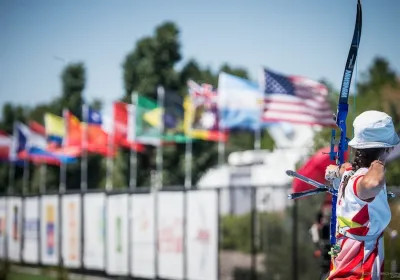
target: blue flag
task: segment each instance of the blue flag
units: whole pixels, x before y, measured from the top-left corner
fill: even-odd
[[[258,85],[248,80],[241,78],[223,72],[219,74],[218,87],[218,103],[220,118],[220,126],[224,129],[233,129],[237,128],[255,130],[261,125],[261,115],[263,107],[263,94]]]

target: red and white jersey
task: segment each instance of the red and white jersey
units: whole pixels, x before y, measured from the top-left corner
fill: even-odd
[[[337,243],[340,247],[340,251],[338,255],[332,258],[330,275],[327,280],[336,279],[359,279],[368,280],[383,279],[383,271],[384,255],[383,232],[390,222],[391,216],[387,195],[386,184],[377,196],[367,202],[358,197],[356,187],[357,183],[367,172],[368,168],[361,168],[354,173],[350,178],[346,187],[340,186],[336,211],[337,215],[337,227],[336,231]],[[351,175],[351,171],[346,171],[342,180],[348,175]]]

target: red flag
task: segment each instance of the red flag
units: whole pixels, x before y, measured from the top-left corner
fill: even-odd
[[[4,131],[0,131],[0,159],[3,160],[8,160],[9,158],[9,153],[12,142],[12,138],[5,132]]]
[[[129,123],[129,112],[128,108],[129,104],[121,102],[114,102],[113,106],[114,116],[114,144],[120,146],[130,149],[133,149],[139,152],[144,152],[144,145],[130,140],[128,139]],[[134,125],[136,124],[132,124],[132,126]],[[137,120],[132,120],[135,121]]]
[[[104,156],[115,156],[115,148],[111,151],[108,150],[108,135],[100,126],[96,125],[88,125],[87,130],[87,148],[88,152],[100,154]],[[82,148],[82,139],[84,131],[83,125],[78,118],[70,113],[68,113],[67,116],[67,142],[66,146],[70,148]]]
[[[44,136],[45,134],[46,136],[45,128],[44,126],[35,121],[29,121],[29,127],[31,130],[32,131],[36,133]]]

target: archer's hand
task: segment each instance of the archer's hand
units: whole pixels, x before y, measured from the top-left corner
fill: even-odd
[[[331,182],[336,179],[340,178],[340,175],[339,170],[340,172],[339,166],[335,165],[330,165],[326,168],[325,175],[325,179],[330,182]]]

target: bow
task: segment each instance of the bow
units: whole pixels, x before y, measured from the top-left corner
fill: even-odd
[[[334,151],[335,145],[335,137],[336,131],[334,128],[332,131],[330,157],[331,160],[336,160],[336,165],[342,165],[345,161],[344,155],[348,148],[348,139],[346,136],[347,131],[346,126],[346,120],[348,112],[348,100],[353,71],[356,61],[360,41],[362,26],[362,15],[361,0],[358,0],[357,9],[356,21],[351,45],[346,63],[341,86],[337,111],[335,118],[336,120],[336,124],[340,131],[340,136],[338,144],[338,148],[336,152]],[[330,241],[331,245],[336,244],[336,238],[335,234],[336,230],[336,211],[337,195],[333,194],[332,197],[332,209],[330,229]],[[337,189],[333,191],[337,194]]]
[[[340,92],[337,112],[334,118],[336,122],[336,124],[340,131],[340,138],[339,138],[337,151],[335,153],[335,144],[336,130],[332,129],[331,148],[329,155],[331,160],[335,160],[337,165],[343,164],[345,160],[344,157],[348,147],[348,139],[346,136],[347,131],[346,126],[346,120],[348,113],[348,101],[350,85],[358,51],[359,44],[361,36],[362,22],[362,17],[361,0],[358,0],[357,9],[356,21],[351,45],[347,59]],[[314,186],[316,189],[288,195],[288,199],[296,199],[302,197],[326,192],[332,194],[332,210],[330,230],[330,242],[333,246],[336,242],[336,214],[337,190],[332,187],[318,183],[293,171],[288,170],[286,175],[296,178]],[[391,193],[387,196],[392,197]]]

